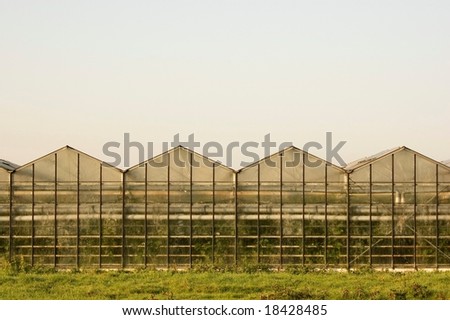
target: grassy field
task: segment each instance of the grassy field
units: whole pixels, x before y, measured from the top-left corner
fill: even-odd
[[[450,272],[390,272],[366,270],[343,272],[319,270],[295,269],[282,272],[269,271],[256,267],[239,270],[216,270],[211,268],[202,270],[174,271],[139,270],[135,271],[57,271],[40,269],[22,270],[8,266],[0,268],[0,299],[450,299]]]

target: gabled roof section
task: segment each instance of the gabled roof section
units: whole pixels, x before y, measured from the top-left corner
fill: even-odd
[[[225,165],[220,162],[207,157],[199,153],[185,147],[181,145],[180,145],[176,147],[175,147],[142,162],[127,169],[123,171],[125,172],[129,172],[128,171],[144,166],[146,162],[147,163],[152,161],[156,161],[161,158],[168,154],[171,154],[179,150],[182,150],[187,152],[187,153],[195,155],[202,158],[203,159],[214,164],[219,167],[221,167],[227,170],[232,171],[234,172],[235,170]]]
[[[240,169],[238,172],[242,171],[255,166],[259,164],[257,163],[262,163],[268,159],[275,156],[283,154],[290,151],[293,151],[302,153],[306,155],[322,162],[329,166],[341,171],[346,171],[341,167],[337,166],[332,163],[325,160],[319,157],[309,153],[301,149],[294,146],[290,146],[281,150],[270,155],[265,157],[262,159]]]
[[[19,166],[13,163],[6,160],[0,159],[0,168],[4,169],[10,172],[15,170],[15,169],[19,167]]]
[[[447,166],[450,167],[450,159],[448,160],[442,162],[442,163]]]
[[[102,164],[103,166],[115,169],[121,172],[122,172],[122,170],[106,162],[92,156],[68,145],[65,146],[60,148],[56,150],[38,158],[31,161],[23,165],[16,167],[14,171],[19,170],[32,164],[50,155],[63,151],[67,150],[73,152],[78,153],[98,162]]]
[[[352,171],[359,168],[381,159],[388,155],[389,155],[405,148],[407,147],[396,147],[394,148],[388,149],[377,153],[373,155],[356,160],[349,163],[343,168],[347,171]]]
[[[344,168],[347,172],[351,172],[358,169],[380,160],[386,157],[391,155],[405,150],[419,155],[424,158],[434,163],[442,166],[444,163],[437,161],[422,154],[405,146],[401,146],[383,151],[368,157],[357,160],[350,163]]]

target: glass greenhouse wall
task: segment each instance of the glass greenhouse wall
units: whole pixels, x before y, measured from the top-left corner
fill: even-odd
[[[345,266],[347,241],[346,232],[347,200],[345,186],[346,175],[344,170],[293,147],[271,156],[238,172],[237,210],[239,245],[239,261],[282,266],[292,264],[299,265]]]
[[[190,267],[194,264],[207,263],[216,263],[227,264],[234,263],[235,258],[234,197],[234,171],[231,169],[184,148],[179,147],[125,171],[125,227],[127,266],[145,266],[166,267],[171,266]]]
[[[65,147],[20,167],[0,165],[0,254],[25,264],[63,268],[130,268],[145,267],[164,268],[173,267],[186,268],[203,264],[230,265],[248,265],[261,264],[276,268],[303,266],[342,268],[369,266],[381,268],[450,268],[450,167],[404,147],[388,151],[341,168],[294,147],[283,150],[236,172],[232,169],[185,148],[178,147],[126,170],[122,171],[75,149]]]
[[[11,207],[11,259],[23,259],[27,264],[60,267],[94,266],[99,267],[120,267],[122,259],[122,176],[121,171],[69,147],[65,147],[19,168],[12,174]]]
[[[388,267],[450,267],[450,245],[449,241],[450,231],[450,171],[448,167],[411,150],[403,147],[377,156],[371,159],[348,166],[350,191],[350,237],[351,241],[350,260],[351,265],[367,264]]]
[[[9,227],[10,199],[9,201],[10,193],[10,172],[4,168],[0,166],[0,255],[6,255],[9,251]]]

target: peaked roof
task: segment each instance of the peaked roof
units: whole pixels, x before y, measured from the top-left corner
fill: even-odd
[[[442,165],[443,163],[435,160],[424,155],[420,153],[405,146],[400,146],[402,147],[398,147],[386,150],[383,151],[368,157],[363,158],[352,162],[347,165],[344,169],[349,172],[353,171],[360,168],[382,159],[390,155],[406,150],[414,153],[417,154],[426,159],[437,164]]]
[[[86,153],[72,147],[68,145],[65,146],[60,148],[56,150],[38,158],[31,161],[23,165],[17,167],[13,170],[15,171],[27,166],[40,160],[50,155],[60,152],[64,150],[67,150],[81,154],[94,160],[97,161],[103,165],[107,167],[113,168],[119,171],[123,171],[122,170],[106,162],[92,156]]]
[[[221,167],[235,172],[239,172],[246,169],[254,166],[262,162],[271,157],[290,151],[295,151],[303,153],[322,161],[328,165],[339,170],[344,170],[348,172],[355,170],[395,153],[405,150],[418,154],[430,161],[450,169],[450,159],[445,161],[439,162],[422,154],[404,146],[394,148],[382,151],[371,156],[362,158],[358,160],[351,162],[343,168],[333,164],[312,154],[293,146],[287,147],[262,159],[248,165],[238,170],[236,170],[223,164],[219,161],[207,157],[199,153],[180,145],[164,152],[129,168],[121,171],[121,169],[70,146],[67,145],[56,150],[20,166],[6,160],[0,159],[0,168],[10,172],[15,171],[23,167],[25,167],[43,158],[55,153],[65,150],[69,150],[83,155],[101,163],[106,166],[122,172],[126,172],[142,165],[149,161],[151,161],[178,150],[183,150],[207,160]]]
[[[0,168],[2,168],[8,171],[13,171],[19,166],[13,163],[6,160],[0,159]]]
[[[396,147],[394,148],[388,149],[377,153],[373,155],[358,159],[347,164],[348,165],[343,168],[348,171],[353,171],[353,170],[380,159],[388,155],[396,152],[407,147]]]
[[[183,150],[189,153],[190,154],[196,155],[213,163],[223,168],[227,169],[231,171],[235,171],[234,169],[227,166],[221,163],[220,161],[214,160],[199,153],[192,150],[181,145],[179,145],[162,153],[152,157],[125,170],[123,172],[127,172],[136,168],[140,167],[144,165],[148,162],[164,156],[164,155],[172,153],[178,150]]]
[[[295,151],[306,154],[307,155],[315,158],[334,168],[343,171],[345,170],[341,167],[337,166],[332,163],[312,154],[294,146],[289,146],[277,152],[263,158],[242,168],[237,172],[239,172],[257,165],[259,163],[261,163],[265,161],[269,158],[278,155],[282,154],[288,151]]]

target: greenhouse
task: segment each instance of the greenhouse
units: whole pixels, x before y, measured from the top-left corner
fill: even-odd
[[[5,160],[0,159],[0,231],[0,254],[2,255],[6,254],[10,241],[10,227],[9,223],[10,219],[10,174],[13,170],[17,168],[17,165],[11,163]]]
[[[346,182],[346,172],[342,169],[293,147],[290,147],[243,169],[237,173],[237,228],[239,240],[239,261],[275,265],[296,264],[346,266],[347,237],[345,232],[347,212]]]
[[[122,192],[122,171],[69,147],[65,147],[18,168],[13,172],[11,182],[10,254],[12,259],[20,258],[31,265],[41,265],[59,267],[73,267],[84,265],[103,267],[122,267],[122,240],[121,227],[123,199]]]
[[[194,264],[207,263],[233,264],[235,260],[235,174],[233,170],[207,158],[182,147],[178,147],[129,169],[124,173],[125,199],[124,215],[126,260],[128,266],[149,265],[160,267],[167,266],[190,267]]]
[[[237,171],[180,146],[123,171],[73,148],[66,146],[20,167],[0,159],[0,254],[10,260],[33,266],[45,266],[57,268],[190,268],[197,265],[223,265],[236,266],[261,265],[282,269],[291,266],[303,266],[335,268],[351,268],[355,267],[433,269],[450,268],[450,167],[405,147],[396,148],[349,164],[342,168],[294,147],[287,148]]]
[[[350,199],[349,218],[351,246],[349,264],[365,264],[390,267],[450,267],[450,168],[438,162],[405,147],[400,147],[348,165],[346,169],[349,175],[349,191]]]

